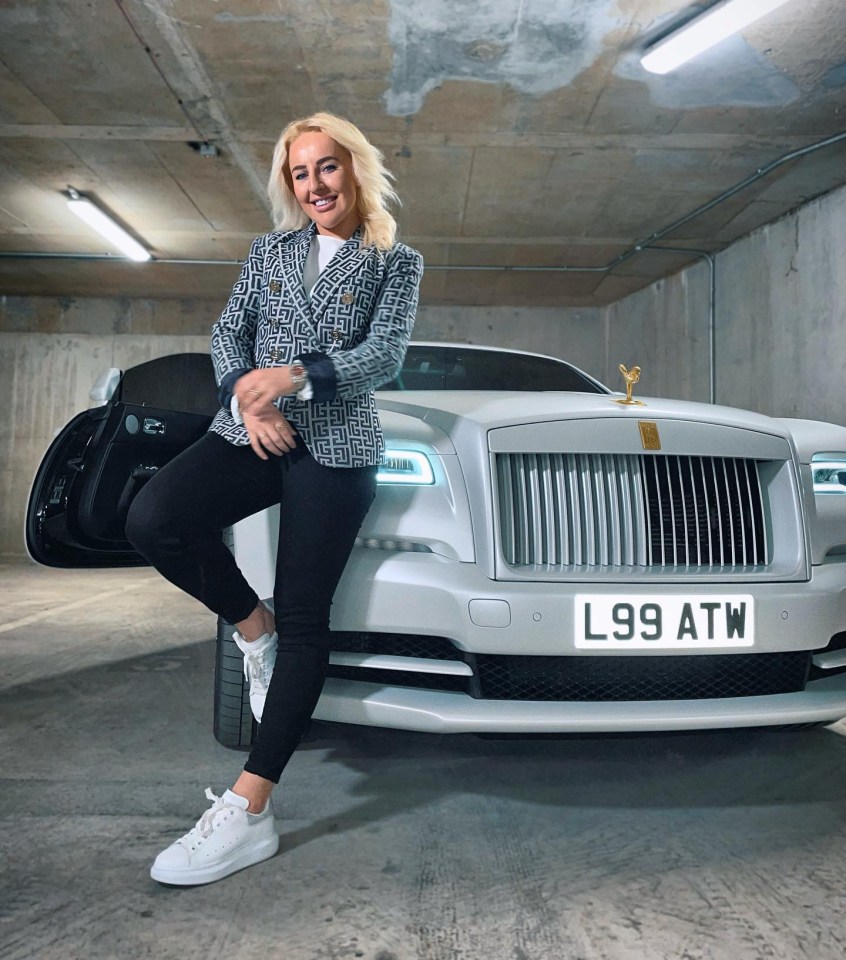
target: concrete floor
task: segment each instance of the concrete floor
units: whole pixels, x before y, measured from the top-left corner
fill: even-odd
[[[11,560],[0,567],[2,833],[0,957],[10,960],[283,958],[290,960],[750,960],[793,958],[843,960],[846,938],[846,742],[836,728],[799,733],[755,731],[628,738],[497,741],[318,725],[295,756],[274,801],[282,848],[276,858],[214,885],[185,889],[165,888],[148,878],[149,864],[157,851],[189,828],[207,805],[202,790],[229,786],[244,756],[218,746],[211,734],[212,619],[149,570],[54,572]]]

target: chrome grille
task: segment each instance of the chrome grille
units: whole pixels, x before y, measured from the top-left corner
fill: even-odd
[[[702,570],[758,566],[769,563],[763,498],[756,460],[693,456],[553,453],[549,454],[496,454],[501,550],[509,565],[541,565],[548,568],[595,566],[680,566]]]

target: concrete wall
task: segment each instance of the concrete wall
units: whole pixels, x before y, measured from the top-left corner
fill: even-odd
[[[797,213],[751,235],[731,248],[735,254],[718,259],[717,334],[717,395],[720,401],[782,416],[805,417],[846,424],[846,393],[843,376],[846,369],[846,187],[801,209]]]
[[[614,389],[624,389],[624,383],[618,369],[620,362],[629,367],[636,364],[642,368],[641,378],[636,390],[637,394],[707,401],[709,396],[708,336],[709,274],[707,264],[701,262],[679,274],[656,283],[608,307],[603,310],[604,358],[602,369],[596,375]]]
[[[842,374],[846,367],[846,188],[840,188],[737,242],[716,257],[716,402],[756,410],[770,415],[817,419],[846,424],[846,393]],[[607,307],[604,319],[609,347],[605,378],[610,384],[615,360],[638,362],[642,366],[641,392],[708,401],[708,270],[703,262]]]

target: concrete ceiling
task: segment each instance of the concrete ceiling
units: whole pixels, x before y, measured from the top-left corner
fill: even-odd
[[[264,186],[273,144],[286,121],[323,108],[350,117],[383,149],[404,201],[399,217],[403,239],[422,250],[429,266],[422,295],[429,304],[595,305],[609,303],[691,262],[691,255],[643,252],[609,272],[449,271],[442,266],[600,266],[781,156],[846,129],[846,3],[842,0],[794,0],[697,61],[664,78],[644,73],[637,55],[651,39],[710,3],[676,0],[20,0],[4,0],[0,13],[0,250],[104,254],[107,246],[67,210],[62,193],[69,184],[93,197],[132,230],[161,259],[235,260],[244,256],[253,236],[271,229]],[[80,296],[225,297],[237,266],[0,258],[0,293]],[[663,244],[711,251],[846,181],[846,142],[790,162],[664,238]],[[201,142],[217,147],[215,159],[200,156]]]

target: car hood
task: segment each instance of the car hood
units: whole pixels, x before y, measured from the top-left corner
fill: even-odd
[[[380,409],[419,419],[452,435],[460,422],[476,424],[486,430],[532,422],[599,419],[672,420],[705,423],[754,431],[782,438],[791,438],[790,430],[784,422],[761,414],[734,408],[686,401],[638,396],[639,405],[627,405],[616,402],[624,396],[566,392],[436,391],[405,391],[377,394]]]

